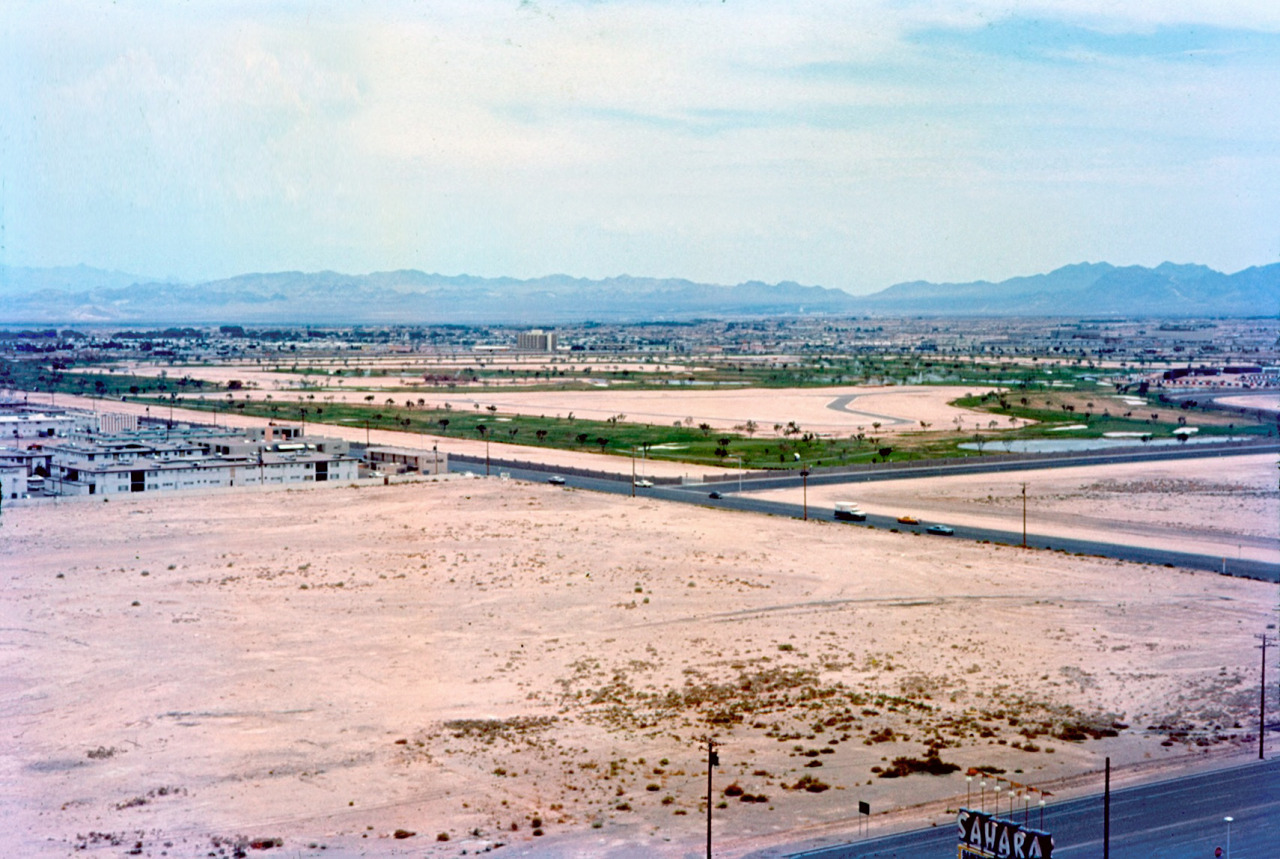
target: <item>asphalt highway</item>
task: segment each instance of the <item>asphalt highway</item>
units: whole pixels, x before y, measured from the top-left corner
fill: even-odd
[[[1277,859],[1280,855],[1280,758],[1112,791],[1109,854],[1112,859],[1212,859],[1218,846],[1229,859]],[[1103,799],[1101,793],[1046,806],[1042,827],[1038,809],[1026,814],[1031,826],[1054,835],[1053,859],[1098,859],[1103,856]],[[954,859],[957,849],[957,827],[941,826],[792,854],[790,859]],[[1022,823],[1024,810],[1018,807],[1013,815],[1003,815]],[[1229,854],[1227,836],[1227,817],[1231,816]],[[993,801],[987,796],[988,812]]]
[[[751,497],[745,493],[764,490],[801,487],[803,479],[797,475],[783,475],[701,484],[665,484],[635,489],[635,493],[665,500],[793,518],[808,518],[835,521],[832,508],[786,503]],[[1027,533],[1026,546],[1032,549],[1111,558],[1133,562],[1209,571],[1265,581],[1280,581],[1280,568],[1269,563],[1095,541],[1056,537]],[[861,473],[825,473],[807,478],[811,485],[853,484],[873,480],[897,479],[967,473],[1124,462],[1171,458],[1171,451],[1154,456],[1145,453],[1072,456],[1033,462],[959,461],[954,465],[896,469]],[[1022,532],[955,526],[952,537],[926,534],[927,521],[915,526],[900,524],[891,516],[868,515],[865,523],[842,522],[854,540],[859,528],[872,527],[915,533],[923,539],[987,541],[994,544],[1022,545]],[[616,494],[631,494],[630,478],[610,479],[563,474],[566,486]],[[552,469],[492,467],[491,474],[507,473],[513,478],[540,482],[557,473]],[[484,474],[484,464],[451,459],[450,471]],[[1248,452],[1280,452],[1280,445],[1251,447]],[[1182,455],[1207,455],[1179,450]],[[712,491],[722,495],[717,500],[710,497]]]

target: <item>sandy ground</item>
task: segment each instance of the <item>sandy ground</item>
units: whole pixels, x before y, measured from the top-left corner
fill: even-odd
[[[809,486],[807,503],[828,513],[837,501],[855,501],[867,512],[886,515],[914,515],[926,525],[935,522],[1022,532],[1022,483],[1027,490],[1027,528],[1029,533],[1162,548],[1221,557],[1229,570],[1231,561],[1240,558],[1280,564],[1280,497],[1276,490],[1276,456],[1265,454],[945,477],[884,481],[844,487]],[[802,489],[748,493],[801,504]]]
[[[1216,398],[1217,402],[1225,405],[1256,409],[1267,409],[1273,411],[1280,411],[1280,392],[1265,394],[1260,393],[1248,395],[1226,396]]]
[[[601,420],[620,414],[630,423],[670,424],[679,421],[695,425],[705,422],[717,428],[731,428],[755,420],[761,434],[773,434],[775,426],[795,421],[803,431],[847,435],[860,431],[873,435],[902,431],[920,431],[922,420],[938,429],[955,429],[957,417],[967,428],[985,424],[992,417],[986,413],[952,407],[948,402],[969,393],[983,393],[987,388],[937,386],[839,387],[783,389],[728,389],[657,391],[602,391],[494,392],[477,396],[474,392],[450,399],[454,406],[496,405],[500,412],[549,415],[573,413],[580,417]]]
[[[467,353],[454,356],[392,356],[380,358],[283,359],[278,362],[227,362],[214,365],[183,365],[163,366],[152,363],[119,362],[106,367],[136,376],[199,379],[222,386],[234,379],[262,392],[290,391],[305,387],[326,389],[326,393],[341,391],[344,387],[367,389],[416,387],[419,391],[442,397],[445,390],[425,380],[425,376],[469,371],[478,368],[511,370],[518,374],[551,370],[579,382],[584,374],[625,371],[644,374],[706,371],[710,368],[699,365],[640,361],[550,359],[539,355],[495,357]],[[515,385],[548,384],[548,380],[517,377],[495,378],[473,383],[455,382],[459,387],[505,387]],[[270,369],[278,365],[342,371],[343,375],[283,372]],[[87,368],[82,372],[100,372],[102,367]]]
[[[442,453],[459,453],[480,457],[486,455],[486,442],[479,440],[446,435],[439,436],[386,430],[371,429],[367,432],[363,427],[326,424],[307,424],[307,435],[336,437],[355,442],[430,450],[435,444]],[[535,461],[550,467],[577,468],[625,474],[631,470],[630,459],[579,450],[573,451],[489,442],[488,449],[490,458],[529,462]],[[168,407],[151,406],[150,412],[142,403],[98,400],[59,394],[56,405],[74,408],[160,417],[168,417]],[[635,467],[638,475],[700,479],[706,476],[727,473],[734,470],[639,458]],[[259,427],[269,425],[272,420],[230,412],[219,412],[216,416],[207,412],[179,408],[173,409],[174,420],[208,424],[216,421],[219,426]]]
[[[507,388],[446,390],[426,387],[410,392],[376,391],[374,403],[390,399],[398,405],[410,398],[434,409],[446,404],[458,409],[497,407],[500,414],[563,416],[570,414],[599,421],[622,415],[621,420],[640,424],[707,423],[718,429],[732,429],[754,420],[763,436],[793,421],[804,431],[825,434],[851,435],[860,431],[870,435],[922,430],[922,421],[936,430],[984,430],[993,418],[989,413],[953,407],[947,403],[967,394],[981,394],[990,388],[950,386],[845,386],[821,388],[770,389],[740,388],[650,390],[524,391]],[[262,381],[281,385],[244,392],[257,401],[270,397],[276,402],[365,402],[371,391],[330,388],[321,392],[290,390],[288,382],[272,377]],[[247,379],[241,368],[209,367],[206,375],[224,384],[229,378]],[[361,386],[399,386],[400,378],[359,379]],[[223,400],[225,392],[186,393],[182,397]]]
[[[614,417],[630,423],[660,425],[683,424],[693,426],[705,423],[719,429],[734,429],[754,420],[761,435],[777,434],[791,420],[803,430],[824,435],[850,435],[860,432],[870,435],[923,430],[922,422],[935,429],[985,430],[992,417],[987,413],[953,407],[947,403],[966,394],[984,392],[985,388],[934,386],[804,388],[800,389],[677,389],[666,391],[591,390],[581,391],[460,390],[449,392],[434,390],[414,392],[414,402],[422,398],[426,407],[441,408],[446,404],[463,411],[494,406],[501,415],[569,416],[605,421]],[[277,402],[365,402],[366,391],[329,390],[315,396],[284,391],[271,396]],[[389,400],[402,405],[408,394],[378,392],[374,402]],[[248,392],[255,400],[267,399],[267,392]],[[209,394],[204,399],[220,400],[223,394]]]
[[[143,856],[232,856],[236,842],[281,838],[288,856],[461,856],[504,844],[501,855],[694,857],[703,849],[704,735],[722,742],[715,782],[717,856],[745,856],[853,826],[858,799],[871,802],[876,828],[940,821],[965,798],[964,768],[983,765],[1060,795],[1096,783],[1102,754],[1128,773],[1252,754],[1258,666],[1253,636],[1274,618],[1275,586],[1219,576],[721,511],[495,480],[453,480],[404,486],[101,500],[5,510],[0,535],[0,682],[4,695],[0,757],[0,852],[10,856],[120,855],[138,842]],[[880,779],[876,771],[934,757],[961,772]]]

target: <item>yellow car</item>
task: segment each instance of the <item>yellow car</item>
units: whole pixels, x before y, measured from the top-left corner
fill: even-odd
[[[920,521],[915,517],[908,515],[898,516],[897,521],[899,524],[910,525],[919,525]]]

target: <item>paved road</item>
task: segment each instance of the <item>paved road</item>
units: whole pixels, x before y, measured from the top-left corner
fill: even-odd
[[[1094,541],[1028,534],[1027,545],[1032,548],[1106,557],[1134,562],[1203,570],[1268,581],[1280,581],[1280,567],[1264,562],[1221,557]],[[738,482],[729,481],[715,484],[666,485],[637,489],[637,493],[667,500],[795,518],[806,516],[803,505],[765,500],[738,493]],[[860,527],[888,528],[920,534],[922,539],[941,540],[952,539],[1021,545],[1022,533],[985,528],[956,527],[954,537],[927,535],[923,526],[902,526],[889,516],[869,515],[865,523],[845,523],[854,539]],[[908,468],[886,474],[832,474],[809,477],[809,483],[827,485],[875,479],[889,479],[948,474],[956,471],[929,467],[907,476]],[[565,476],[567,486],[617,494],[631,494],[629,480]],[[743,492],[799,486],[802,479],[796,475],[742,480]],[[502,467],[501,471],[519,479],[545,482],[550,471]],[[825,507],[810,506],[807,511],[808,518],[834,520],[833,511]],[[451,460],[450,470],[483,473],[483,466]],[[1132,461],[1114,456],[1102,457],[1105,461]],[[1002,470],[1006,464],[992,463],[990,470]],[[715,490],[723,496],[719,499],[710,499],[709,494]],[[975,467],[965,464],[965,471],[971,474]]]
[[[1207,773],[1112,791],[1110,855],[1113,859],[1210,859],[1219,845],[1226,856],[1227,832],[1226,816],[1232,816],[1230,859],[1277,859],[1280,855],[1280,758]],[[910,832],[856,843],[792,854],[793,859],[955,859],[957,847],[956,829],[948,826]],[[1054,859],[1099,859],[1103,851],[1102,798],[1101,794],[1047,806],[1042,827],[1055,837]],[[1031,812],[1031,825],[1039,827],[1039,813]],[[1024,819],[1020,810],[1014,817]]]

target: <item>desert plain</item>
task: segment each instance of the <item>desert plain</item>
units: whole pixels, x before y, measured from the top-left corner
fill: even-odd
[[[1276,619],[1275,583],[810,520],[805,522],[511,481],[455,478],[386,486],[102,499],[4,510],[0,536],[4,708],[0,744],[0,843],[6,856],[247,855],[328,856],[700,856],[705,846],[706,738],[719,744],[712,799],[716,856],[778,856],[801,846],[853,837],[859,800],[871,803],[873,831],[945,822],[966,797],[970,767],[1030,787],[1033,808],[1047,790],[1046,829],[1058,798],[1096,789],[1103,756],[1111,755],[1121,782],[1256,754],[1257,634]],[[1093,483],[1144,481],[1201,510],[1242,511],[1241,534],[1261,538],[1273,499],[1223,506],[1224,462],[1187,459],[1177,476],[1096,473]],[[1274,462],[1231,464],[1246,473],[1274,478]],[[1065,495],[1085,477],[1064,476]]]

